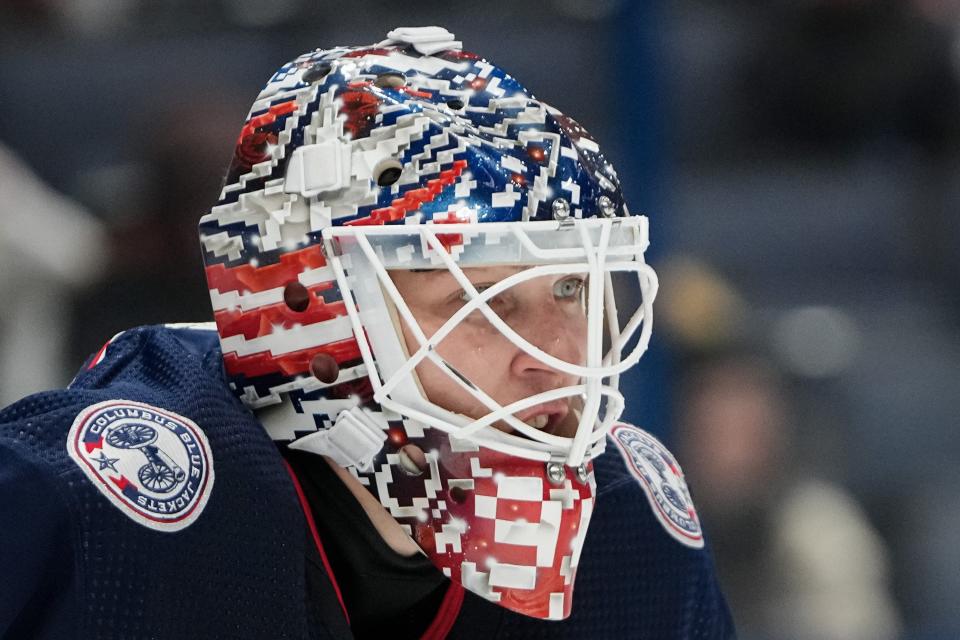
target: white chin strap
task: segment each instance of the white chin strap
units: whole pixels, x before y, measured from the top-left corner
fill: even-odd
[[[591,219],[562,224],[554,222],[434,224],[329,228],[324,231],[328,260],[336,276],[374,391],[374,399],[385,410],[449,433],[453,444],[481,446],[515,456],[577,467],[603,450],[606,432],[623,410],[623,397],[618,391],[619,375],[637,362],[650,341],[652,304],[658,285],[656,274],[642,259],[646,244],[646,217]],[[604,286],[589,286],[585,307],[587,323],[586,363],[569,363],[539,348],[513,330],[488,304],[489,300],[516,285],[538,277],[586,273],[589,283],[604,282]],[[579,380],[579,384],[548,390],[503,406],[445,361],[435,349],[469,314],[477,312],[519,349],[550,368]],[[426,259],[429,266],[447,268],[469,299],[431,337],[425,335],[390,277],[388,268],[418,269]],[[311,439],[340,464],[366,466],[382,445],[385,417],[356,408],[342,412],[333,428],[296,441],[305,449]],[[427,359],[489,411],[477,420],[451,412],[427,400],[417,384],[415,368]],[[547,433],[517,419],[515,414],[542,403],[566,399],[582,406],[576,431],[572,438]],[[531,265],[478,292],[461,268],[484,265],[483,258],[503,254],[505,247],[519,256],[516,264]],[[619,272],[636,276],[641,295],[641,304],[621,328],[611,275]],[[402,335],[390,312],[391,306],[420,346],[409,356],[404,352]],[[437,236],[462,235],[469,247],[459,252],[450,250]],[[624,358],[621,354],[640,329],[633,348]],[[514,434],[494,427],[497,423],[510,426]],[[609,341],[607,352],[603,353],[604,327]]]

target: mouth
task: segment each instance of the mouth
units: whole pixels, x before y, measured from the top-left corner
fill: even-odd
[[[555,400],[526,409],[515,416],[517,419],[538,430],[553,435],[570,436],[565,427],[570,410],[568,403],[562,400]]]

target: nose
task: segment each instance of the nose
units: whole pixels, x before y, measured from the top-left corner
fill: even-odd
[[[566,313],[555,304],[548,302],[533,306],[524,312],[517,323],[511,323],[513,329],[528,342],[548,354],[564,362],[579,365],[585,364],[586,340],[586,320],[583,315]],[[543,390],[574,384],[578,381],[577,376],[560,371],[518,347],[511,363],[511,371],[514,375],[533,381],[535,385]]]

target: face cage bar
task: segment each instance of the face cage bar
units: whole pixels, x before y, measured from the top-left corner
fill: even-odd
[[[565,222],[489,223],[393,226],[331,227],[323,232],[329,262],[337,278],[355,335],[374,390],[374,400],[383,407],[448,433],[452,439],[462,440],[511,455],[542,461],[559,461],[575,467],[604,451],[606,433],[623,410],[623,397],[618,391],[619,375],[635,364],[648,346],[652,327],[652,304],[659,286],[655,272],[642,260],[647,243],[645,217],[615,219],[593,219]],[[536,347],[513,330],[489,306],[486,301],[517,284],[540,276],[586,272],[591,282],[604,281],[604,287],[589,287],[587,303],[588,340],[586,366],[564,362]],[[581,384],[554,389],[502,406],[444,361],[434,349],[470,312],[479,312],[518,348],[552,368],[581,378]],[[378,236],[410,236],[430,246],[470,299],[429,338],[424,335],[368,238]],[[376,364],[370,337],[361,319],[341,256],[341,238],[353,238],[387,295],[421,347],[392,372]],[[481,293],[476,290],[437,235],[442,234],[475,234],[487,232],[508,233],[534,258],[545,261],[586,260],[534,266],[507,277]],[[400,384],[414,380],[416,366],[427,358],[491,412],[476,420],[452,412],[429,401],[418,389],[414,397],[393,398]],[[574,438],[545,433],[518,420],[513,414],[544,402],[577,396],[586,398]],[[611,271],[636,272],[641,291],[641,304],[622,329],[619,324]],[[526,232],[561,230],[579,232],[580,247],[541,249]],[[635,241],[625,246],[609,246],[611,229],[620,224],[631,232]],[[640,326],[639,342],[626,358],[621,359],[621,352]],[[601,355],[604,314],[610,334],[610,348],[606,355]],[[525,438],[492,427],[498,420],[506,423]],[[392,336],[373,336],[403,342],[399,327],[393,326]],[[603,419],[598,421],[602,398],[607,398]],[[356,262],[350,269],[353,274],[363,270]],[[600,232],[595,246],[590,231]],[[358,277],[366,278],[374,274],[362,273]]]

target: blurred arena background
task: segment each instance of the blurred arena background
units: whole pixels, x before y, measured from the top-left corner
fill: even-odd
[[[4,0],[0,5],[0,317],[0,399],[4,404],[34,390],[66,384],[81,361],[117,331],[136,324],[207,319],[210,315],[195,232],[196,219],[214,202],[247,108],[273,69],[309,48],[380,41],[393,26],[443,25],[473,50],[508,68],[541,98],[575,117],[592,132],[618,167],[634,210],[651,216],[654,264],[662,279],[653,349],[629,383],[629,418],[662,437],[679,451],[744,639],[932,639],[960,637],[960,464],[960,0],[678,0],[656,3],[621,0],[455,3],[432,1],[413,3],[226,0]]]

